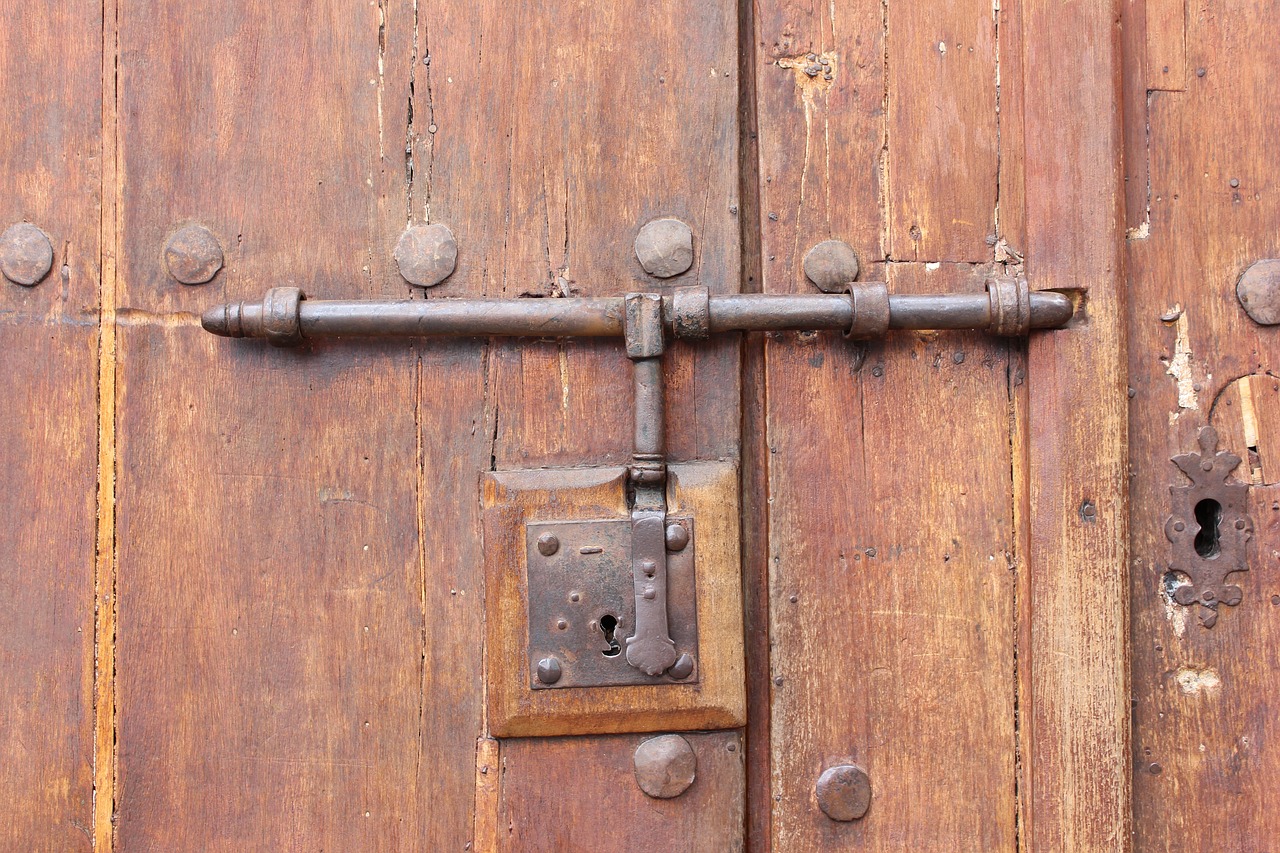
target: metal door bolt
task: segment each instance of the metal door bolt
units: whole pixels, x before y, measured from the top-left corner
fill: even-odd
[[[639,745],[634,755],[635,776],[639,786],[644,793],[653,798],[666,799],[677,797],[686,791],[695,781],[697,762],[696,755],[686,739],[678,735],[671,734],[648,739]]]
[[[224,263],[223,250],[214,234],[203,225],[190,224],[180,228],[170,236],[163,250],[164,258],[169,275],[182,284],[195,285],[206,283],[213,279]]]
[[[804,257],[802,264],[806,277],[821,290],[828,293],[840,293],[848,290],[849,285],[856,280],[859,273],[859,261],[853,248],[846,242],[834,239],[821,242],[810,249]]]
[[[692,266],[693,258],[692,231],[686,223],[673,217],[650,221],[640,229],[634,244],[636,257],[647,273],[659,278],[671,278],[687,271]]]
[[[0,272],[11,282],[28,287],[36,285],[48,274],[52,267],[53,253],[51,242],[42,230],[28,222],[19,222],[6,229],[0,237]]]
[[[815,789],[815,793],[818,804],[825,815],[832,820],[844,822],[857,820],[863,817],[869,809],[871,797],[871,789],[868,776],[863,770],[853,765],[837,765],[828,769],[821,774]]]
[[[448,226],[440,223],[408,227],[401,235],[393,253],[401,276],[410,284],[425,288],[435,286],[449,277],[456,268],[458,249],[454,235]]]

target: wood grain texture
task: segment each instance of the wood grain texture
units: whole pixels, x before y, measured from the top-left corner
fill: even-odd
[[[101,4],[71,1],[64,4],[7,4],[0,12],[0,170],[0,229],[27,220],[43,230],[53,245],[53,271],[34,288],[20,287],[0,277],[0,468],[6,474],[0,498],[0,686],[0,849],[31,851],[88,851],[92,845],[94,751],[95,528],[97,333],[99,270]]]
[[[1088,290],[1076,318],[1066,330],[1033,336],[1028,359],[1030,446],[1026,462],[1029,481],[1029,648],[1020,651],[1019,664],[1029,666],[1031,703],[1019,731],[1025,783],[1032,789],[1022,845],[1033,850],[1124,850],[1130,841],[1127,579],[1128,566],[1126,346],[1122,240],[1124,225],[1120,130],[1118,4],[1064,4],[1036,1],[1023,3],[1027,274],[1035,289]]]
[[[902,333],[863,347],[835,336],[790,333],[770,339],[767,346],[771,508],[770,519],[774,837],[775,850],[1014,850],[1014,538],[1009,427],[1011,383],[1008,343],[973,333]],[[827,819],[814,805],[813,787],[823,769],[848,760],[865,768],[873,790],[871,811],[860,821],[840,825]],[[981,290],[986,270],[980,266],[895,264],[890,267],[890,290],[900,293]]]
[[[1274,68],[1280,59],[1274,11],[1250,2],[1192,6],[1187,19],[1187,90],[1152,94],[1150,136],[1152,200],[1150,237],[1129,242],[1131,267],[1130,372],[1135,394],[1132,405],[1133,608],[1134,778],[1135,850],[1209,848],[1233,851],[1268,849],[1280,828],[1272,796],[1280,777],[1280,751],[1274,743],[1280,615],[1280,494],[1268,472],[1274,465],[1274,417],[1258,419],[1273,401],[1280,370],[1276,328],[1255,326],[1236,301],[1235,286],[1242,272],[1257,259],[1280,256],[1280,198],[1273,187],[1280,142],[1271,130],[1275,105]],[[1239,607],[1221,607],[1215,628],[1201,627],[1194,609],[1185,610],[1170,600],[1174,578],[1166,578],[1172,551],[1162,530],[1171,510],[1169,486],[1186,482],[1169,457],[1195,448],[1195,431],[1207,422],[1220,427],[1225,444],[1245,459],[1233,476],[1252,485],[1249,504],[1254,528],[1246,573],[1231,576],[1245,595]],[[1257,400],[1252,419],[1242,410],[1241,389]],[[1256,452],[1251,453],[1243,431],[1251,419],[1255,426]]]
[[[486,666],[490,731],[511,737],[738,727],[745,723],[741,586],[738,530],[738,484],[736,466],[723,463],[691,463],[670,466],[669,513],[695,518],[698,633],[698,677],[694,683],[538,690],[529,687],[529,628],[525,525],[535,521],[627,518],[624,468],[589,468],[561,472],[507,471],[490,474],[483,482],[486,584]]]
[[[988,236],[994,234],[998,191],[999,146],[998,125],[997,18],[987,0],[965,0],[945,3],[887,3],[887,34],[886,63],[888,182],[888,256],[894,260],[980,262],[993,256]]]
[[[635,783],[633,754],[646,735],[625,735],[579,739],[517,739],[501,742],[501,805],[498,850],[525,853],[602,850],[636,853],[664,850],[672,853],[735,852],[743,850],[743,755],[739,734],[732,732],[683,735],[693,748],[698,762],[694,785],[678,797],[664,800],[647,797]],[[565,769],[554,784],[548,784],[548,768]]]

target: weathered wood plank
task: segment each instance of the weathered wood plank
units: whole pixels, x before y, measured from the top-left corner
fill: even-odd
[[[988,0],[966,0],[946,3],[887,3],[887,47],[888,253],[893,260],[980,262],[992,257],[992,246],[987,239],[995,230],[999,160],[997,85],[1001,78],[997,70],[996,16]]]
[[[95,528],[97,333],[100,256],[98,229],[100,190],[100,63],[102,10],[100,3],[70,2],[63,4],[7,4],[0,12],[0,158],[0,231],[25,220],[45,231],[53,246],[53,267],[47,278],[30,289],[0,279],[0,468],[6,473],[0,501],[0,799],[0,848],[27,851],[86,851],[92,848],[94,761]]]
[[[768,342],[770,518],[774,844],[777,850],[1014,849],[1014,536],[1010,473],[1010,368],[1008,344],[976,333],[903,333],[865,347],[826,335],[782,335]],[[853,824],[830,822],[813,803],[813,787],[823,768],[850,759],[869,773],[874,797],[868,816]],[[889,273],[894,292],[980,291],[986,271],[979,266],[894,264]]]
[[[501,771],[502,787],[498,850],[527,853],[605,849],[622,853],[650,853],[654,851],[738,851],[742,849],[743,813],[743,765],[741,741],[736,732],[683,735],[693,748],[698,763],[692,787],[674,799],[656,799],[646,796],[636,784],[633,757],[637,746],[650,737],[642,734],[592,738],[516,739],[501,742]],[[555,784],[548,784],[547,767],[560,768]]]
[[[1036,289],[1089,290],[1071,328],[1033,337],[1028,362],[1030,441],[1029,456],[1029,648],[1020,649],[1019,664],[1029,666],[1031,706],[1023,715],[1019,732],[1025,783],[1030,785],[1030,810],[1022,845],[1037,850],[1123,850],[1129,842],[1127,597],[1128,547],[1123,236],[1124,226],[1119,94],[1119,3],[1066,5],[1038,0],[1023,3],[1028,277]]]
[[[1280,204],[1270,186],[1280,155],[1280,141],[1274,133],[1274,73],[1280,60],[1275,15],[1257,3],[1235,2],[1194,7],[1188,19],[1186,91],[1156,93],[1151,100],[1152,208],[1150,238],[1130,243],[1131,274],[1130,371],[1135,392],[1132,410],[1133,605],[1134,783],[1135,850],[1214,847],[1225,850],[1266,849],[1280,830],[1280,816],[1271,804],[1280,778],[1280,751],[1273,742],[1280,639],[1276,621],[1280,576],[1280,491],[1275,484],[1274,416],[1259,430],[1280,375],[1275,329],[1256,326],[1238,305],[1234,288],[1242,272],[1259,258],[1280,257]],[[1225,445],[1245,459],[1233,476],[1253,485],[1249,502],[1254,530],[1248,553],[1249,572],[1230,577],[1244,592],[1238,607],[1221,607],[1215,628],[1204,629],[1195,610],[1172,603],[1171,546],[1162,531],[1171,511],[1169,486],[1187,482],[1168,459],[1195,448],[1196,430],[1208,422],[1220,427]],[[1255,404],[1250,418],[1239,392],[1246,387]],[[1243,432],[1251,419],[1256,452],[1251,453]]]

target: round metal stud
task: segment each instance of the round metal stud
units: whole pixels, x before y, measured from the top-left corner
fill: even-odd
[[[11,225],[0,236],[0,272],[11,282],[28,287],[36,285],[48,274],[52,267],[53,251],[49,238],[37,226],[24,222]]]
[[[690,540],[689,532],[684,525],[677,523],[672,523],[667,525],[665,533],[666,546],[669,551],[676,552],[683,551],[687,546]]]
[[[672,218],[664,218],[648,222],[640,229],[634,244],[636,257],[646,272],[658,278],[671,278],[687,271],[693,264],[693,240],[691,228],[683,221]]]
[[[558,538],[553,534],[548,532],[540,535],[537,541],[537,547],[540,554],[547,557],[552,556],[558,552],[560,545]]]
[[[165,263],[170,276],[182,284],[195,285],[209,282],[223,266],[224,258],[222,247],[212,232],[202,225],[190,224],[180,228],[169,237],[163,251]]]
[[[697,763],[696,754],[686,739],[678,735],[664,735],[646,740],[638,746],[634,755],[635,776],[640,789],[650,797],[661,799],[675,798],[684,792],[695,782]]]
[[[869,808],[871,797],[871,789],[869,779],[864,771],[853,765],[838,765],[828,769],[821,774],[815,789],[815,793],[818,804],[825,815],[832,820],[844,822],[860,819],[865,815]]]
[[[859,261],[853,248],[847,242],[832,239],[822,242],[812,247],[805,255],[802,265],[807,278],[821,290],[828,293],[841,293],[846,291],[851,283],[855,281],[859,273]]]
[[[1273,325],[1280,324],[1280,259],[1269,259],[1256,262],[1245,271],[1237,284],[1236,293],[1241,305],[1252,320],[1261,325]]]
[[[541,683],[549,685],[557,683],[562,676],[562,668],[558,659],[554,657],[550,656],[538,661],[537,668],[537,675],[538,679]]]
[[[394,257],[401,275],[410,284],[425,288],[434,286],[442,282],[452,274],[456,267],[458,248],[453,232],[445,224],[413,225],[402,233],[394,250]]]

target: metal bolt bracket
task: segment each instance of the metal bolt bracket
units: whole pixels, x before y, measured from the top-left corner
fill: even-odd
[[[636,257],[646,272],[658,278],[669,278],[682,274],[691,268],[693,260],[693,238],[691,228],[681,220],[673,218],[663,218],[648,222],[640,229],[634,244]]]
[[[394,250],[393,256],[401,275],[408,283],[420,287],[427,288],[440,284],[452,274],[456,267],[458,249],[456,240],[449,226],[439,223],[425,225],[417,225],[406,229],[401,235]]]
[[[822,812],[833,821],[845,822],[861,819],[868,811],[871,799],[871,788],[868,776],[861,768],[850,764],[843,764],[828,768],[821,775],[815,787],[815,797]]]
[[[0,236],[0,271],[6,279],[16,284],[27,287],[35,286],[47,276],[52,267],[53,255],[52,245],[47,235],[32,223],[20,222],[8,227]]]
[[[640,744],[634,754],[634,770],[637,784],[645,794],[653,798],[668,799],[680,796],[692,785],[696,778],[697,756],[687,740],[679,735],[670,734],[648,739]]]
[[[175,231],[166,242],[163,252],[166,267],[171,277],[182,284],[197,285],[211,281],[224,264],[223,250],[215,235],[207,228],[198,224],[188,224]]]

